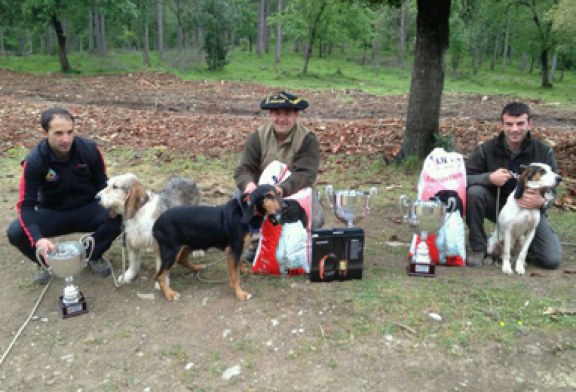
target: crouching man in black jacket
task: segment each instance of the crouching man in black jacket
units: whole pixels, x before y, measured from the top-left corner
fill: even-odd
[[[36,248],[43,248],[48,252],[55,251],[55,244],[47,238],[78,232],[94,232],[95,246],[88,264],[93,271],[103,276],[110,275],[110,264],[101,257],[121,231],[121,217],[112,217],[109,210],[100,206],[95,198],[97,192],[105,187],[107,182],[106,167],[100,151],[95,142],[79,136],[75,136],[74,125],[74,118],[70,112],[61,108],[52,108],[43,112],[40,119],[42,128],[46,131],[46,138],[30,151],[22,162],[22,172],[19,197],[17,204],[18,218],[11,223],[7,231],[9,242],[16,247],[27,257],[36,263]],[[35,283],[46,284],[49,280],[49,274],[42,269],[35,277]]]

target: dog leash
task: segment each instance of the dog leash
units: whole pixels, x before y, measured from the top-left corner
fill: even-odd
[[[499,214],[499,209],[501,190],[502,186],[498,186],[500,187],[497,187],[496,206],[496,213],[495,217],[496,223],[496,238],[500,240],[500,235]],[[512,178],[517,179],[519,175],[518,174],[514,172],[509,170],[510,175],[511,174]]]

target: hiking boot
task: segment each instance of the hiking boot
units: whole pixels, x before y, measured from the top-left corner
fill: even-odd
[[[49,282],[51,278],[51,274],[47,271],[45,269],[41,268],[37,274],[35,275],[34,282],[35,283],[39,285],[45,285]]]
[[[110,261],[103,257],[101,259],[97,260],[90,260],[88,261],[88,265],[92,271],[98,274],[103,277],[105,277],[109,276],[111,272]]]
[[[467,259],[466,264],[468,267],[477,268],[481,268],[483,265],[485,257],[485,253],[483,252],[473,252],[468,255]]]

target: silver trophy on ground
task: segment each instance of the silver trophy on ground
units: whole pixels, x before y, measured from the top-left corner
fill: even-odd
[[[411,201],[406,195],[400,195],[400,207],[403,217],[404,222],[408,223],[412,231],[415,235],[413,241],[415,241],[417,234],[420,238],[420,242],[415,248],[412,256],[409,260],[408,270],[408,274],[414,276],[435,276],[435,265],[432,263],[428,246],[426,242],[430,234],[435,234],[445,223],[456,208],[456,198],[448,198],[448,206],[438,200],[417,200]]]
[[[371,197],[375,196],[377,192],[376,187],[371,187],[369,192],[357,190],[334,190],[333,185],[326,185],[326,198],[336,217],[342,222],[347,224],[347,227],[352,227],[357,223],[362,220],[365,216],[369,214],[370,208],[370,201]]]
[[[41,248],[36,250],[36,257],[41,267],[53,275],[64,279],[66,284],[59,302],[61,313],[64,318],[75,316],[88,312],[86,301],[83,294],[74,283],[74,276],[79,274],[86,265],[94,249],[95,239],[90,235],[85,235],[78,241],[67,241],[54,244],[56,248],[54,252],[47,253],[45,263],[43,255],[44,249]],[[86,253],[89,248],[90,252],[87,258]]]

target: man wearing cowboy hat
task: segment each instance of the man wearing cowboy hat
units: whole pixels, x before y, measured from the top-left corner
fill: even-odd
[[[288,196],[304,188],[314,186],[317,177],[320,155],[318,140],[313,132],[297,122],[299,111],[308,108],[308,102],[304,99],[283,91],[269,96],[260,102],[260,109],[268,110],[271,121],[248,136],[239,166],[234,170],[234,178],[238,189],[245,193],[250,193],[256,188],[259,178],[266,167],[275,160],[286,164],[291,173],[289,177],[276,184],[277,192],[284,197]]]
[[[250,193],[256,188],[262,174],[267,167],[279,162],[285,164],[290,173],[287,177],[280,176],[275,183],[277,192],[283,197],[289,196],[307,187],[314,187],[318,173],[320,154],[318,140],[313,132],[296,121],[300,111],[308,108],[308,102],[287,92],[281,91],[267,97],[261,101],[260,108],[269,111],[270,122],[248,136],[239,166],[234,170],[234,179],[239,190],[243,193]],[[316,194],[312,192],[311,229],[323,227],[324,222],[324,213]],[[255,255],[258,242],[258,235],[252,237],[252,245],[242,258],[251,262]]]

